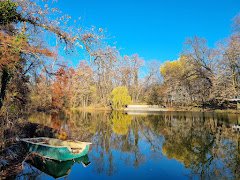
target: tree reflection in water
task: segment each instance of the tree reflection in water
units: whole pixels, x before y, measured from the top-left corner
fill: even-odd
[[[76,112],[68,114],[66,117],[56,120],[56,115],[52,118],[44,115],[44,119],[34,114],[30,119],[31,122],[42,123],[51,127],[58,125],[62,131],[66,132],[69,139],[70,138],[85,141],[93,141],[93,147],[89,155],[95,173],[104,174],[111,176],[118,172],[121,167],[117,166],[121,160],[126,166],[137,168],[149,161],[161,161],[161,158],[174,159],[183,164],[185,168],[190,170],[189,177],[212,178],[220,177],[233,178],[239,178],[240,166],[240,142],[239,135],[231,130],[231,124],[235,123],[239,120],[239,115],[232,115],[209,113],[169,112],[164,112],[157,115],[130,115],[114,111],[112,112],[100,112],[96,113],[84,112]]]

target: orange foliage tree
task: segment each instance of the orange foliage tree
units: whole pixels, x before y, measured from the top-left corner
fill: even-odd
[[[69,69],[65,69],[62,67],[57,70],[56,77],[52,85],[52,104],[53,108],[58,109],[62,109],[65,107],[69,107],[69,102],[72,95],[71,90],[71,85],[72,85],[71,81],[72,77],[75,73],[74,69],[70,68]]]

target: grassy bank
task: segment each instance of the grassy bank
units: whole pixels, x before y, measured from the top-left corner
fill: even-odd
[[[172,111],[182,111],[199,112],[210,112],[223,113],[240,114],[240,110],[232,109],[219,109],[207,108],[203,108],[188,106],[190,107],[172,107],[160,108],[158,109],[160,110],[155,112]],[[101,111],[112,111],[113,109],[111,107],[107,106],[87,106],[89,107],[85,107],[71,108],[70,111],[84,111],[88,112]],[[114,111],[124,111],[124,108],[120,109],[114,109]],[[145,104],[137,104],[140,105],[147,105]],[[146,111],[148,111],[147,109]]]
[[[240,114],[240,110],[232,109],[218,109],[206,108],[202,109],[204,108],[190,107],[172,107],[170,108],[166,108],[168,112],[169,111],[184,111],[199,112],[212,112],[221,113],[225,113]]]
[[[69,110],[74,111],[85,111],[89,112],[98,111],[112,111],[111,107],[107,106],[86,106],[88,107],[84,107],[72,108]]]

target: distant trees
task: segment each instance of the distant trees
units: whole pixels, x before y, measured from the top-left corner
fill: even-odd
[[[160,71],[162,76],[163,76],[165,87],[165,101],[168,106],[172,106],[173,101],[177,103],[182,102],[186,97],[182,94],[187,91],[187,86],[183,86],[182,82],[184,78],[185,71],[184,67],[186,67],[186,58],[184,57],[179,58],[181,59],[171,62],[167,62],[160,67]]]
[[[61,109],[66,108],[70,108],[70,100],[72,96],[72,86],[73,82],[71,80],[75,73],[74,69],[70,68],[66,69],[62,68],[59,68],[56,74],[56,79],[53,81],[52,86],[52,104],[53,108]]]
[[[225,71],[230,79],[231,83],[229,85],[232,91],[232,96],[234,96],[236,97],[240,95],[240,35],[238,34],[239,35],[235,34],[237,35],[232,35],[228,40],[226,47],[224,47],[223,52],[222,59],[222,63],[225,69]]]
[[[165,102],[168,106],[181,106],[192,105],[204,107],[207,106],[223,106],[222,103],[228,99],[238,97],[240,92],[239,90],[240,66],[240,39],[238,35],[234,34],[226,41],[222,43],[219,43],[219,47],[215,49],[208,48],[206,44],[206,40],[195,37],[186,42],[187,48],[179,59],[171,62],[166,62],[161,66],[160,71],[164,80],[164,84],[166,88],[165,93],[167,98]]]
[[[165,106],[167,101],[166,100],[167,98],[166,93],[167,91],[165,90],[165,86],[160,84],[154,84],[150,86],[148,86],[148,91],[147,89],[145,93],[144,94],[144,100],[147,104],[156,105],[160,105]]]
[[[93,62],[93,66],[95,78],[96,89],[99,96],[99,103],[103,105],[107,105],[109,101],[109,96],[114,86],[116,74],[116,70],[117,66],[116,64],[118,60],[118,52],[115,48],[111,47],[106,47],[95,52],[95,58]]]
[[[60,110],[68,108],[85,108],[90,106],[107,107],[112,103],[112,107],[118,109],[131,102],[131,100],[134,96],[136,102],[145,99],[140,97],[144,97],[145,89],[147,85],[145,84],[152,82],[151,79],[154,73],[143,78],[139,78],[139,72],[143,62],[137,55],[128,58],[120,56],[118,51],[110,46],[105,49],[101,49],[94,54],[94,59],[92,62],[82,61],[80,63],[76,68],[70,68],[63,65],[59,67],[51,78],[45,78],[41,75],[35,80],[31,86],[31,92],[30,99],[32,100],[30,107],[37,110],[45,110],[53,108]],[[45,99],[40,97],[42,95],[37,92],[48,93]],[[49,98],[51,99],[49,104]],[[39,100],[36,102],[33,100]]]
[[[210,49],[206,46],[206,40],[196,37],[187,41],[187,49],[184,53],[177,61],[167,62],[161,66],[160,70],[162,75],[164,79],[164,83],[166,87],[166,93],[167,97],[166,102],[169,106],[178,106],[199,105],[203,105],[212,98],[212,91],[214,84],[214,80],[215,74],[214,70],[215,56],[214,51]]]
[[[119,69],[120,73],[120,77],[119,79],[121,83],[122,86],[126,86],[127,87],[132,98],[133,103],[134,102],[138,102],[141,91],[143,86],[141,86],[140,78],[139,77],[140,69],[143,65],[144,61],[140,58],[138,54],[135,54],[131,56],[124,56],[122,60],[119,62],[121,63]]]
[[[74,76],[72,78],[72,86],[70,87],[72,92],[72,94],[70,106],[74,108],[81,107],[86,107],[94,103],[97,103],[96,86],[94,83],[93,74],[93,69],[88,65],[86,61],[82,61],[76,69],[75,72]]]
[[[154,98],[148,98],[149,103],[158,103],[153,99],[159,98],[158,104],[169,106],[193,106],[222,108],[228,106],[227,100],[238,97],[240,96],[240,91],[239,87],[240,79],[240,40],[239,21],[240,17],[239,15],[235,17],[233,29],[234,28],[233,34],[230,37],[223,41],[219,42],[217,47],[213,49],[209,48],[206,40],[198,37],[195,37],[186,41],[184,50],[178,60],[172,61],[168,61],[162,64],[160,68],[160,72],[163,79],[163,83],[159,83],[158,86],[153,86],[148,92],[150,97],[156,97]]]
[[[31,85],[29,88],[30,88],[30,97],[29,108],[32,109],[39,111],[46,111],[52,108],[52,91],[50,82],[45,75],[42,74],[41,73]]]

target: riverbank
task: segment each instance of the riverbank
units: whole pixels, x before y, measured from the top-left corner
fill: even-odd
[[[57,113],[63,113],[68,114],[72,112],[82,111],[87,112],[93,112],[97,111],[102,112],[100,111],[109,112],[114,111],[133,112],[147,112],[151,113],[152,112],[156,113],[159,112],[163,112],[168,111],[168,112],[172,111],[176,111],[183,112],[181,111],[200,112],[210,112],[225,113],[240,114],[240,110],[234,109],[229,109],[209,108],[203,108],[194,106],[182,107],[165,107],[158,105],[148,105],[143,103],[140,103],[136,104],[132,104],[127,106],[127,107],[119,109],[114,109],[110,106],[108,106],[100,105],[100,104],[83,107],[72,108],[60,110],[54,109],[50,109],[42,111],[38,111],[36,110],[32,112],[43,112],[48,114]]]
[[[232,109],[218,109],[206,108],[202,109],[204,108],[188,107],[177,107],[179,108],[173,107],[175,108],[167,108],[167,111],[177,111],[182,112],[186,111],[195,112],[208,112],[223,113],[239,114],[240,114],[240,110]]]
[[[153,113],[162,112],[166,112],[177,111],[181,112],[185,111],[196,112],[210,112],[225,113],[240,114],[240,110],[232,109],[218,109],[208,108],[190,107],[192,106],[186,107],[167,107],[169,108],[159,106],[157,105],[128,105],[125,109],[124,107],[124,111],[130,113],[148,113],[155,112]]]
[[[55,137],[57,131],[49,127],[38,124],[26,122],[16,122],[13,127],[10,127],[5,129],[1,129],[3,135],[1,139],[0,160],[0,177],[7,177],[8,178],[15,177],[13,176],[22,170],[22,162],[23,162],[27,155],[27,151],[25,147],[21,142],[17,141],[17,138],[34,137],[39,137],[43,136],[50,137]]]
[[[88,107],[84,107],[72,108],[69,110],[74,111],[85,111],[89,112],[98,111],[112,111],[112,108],[109,106],[86,106]]]

